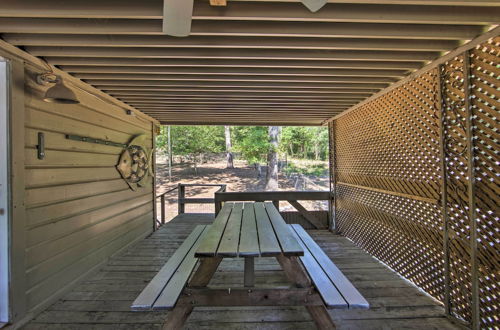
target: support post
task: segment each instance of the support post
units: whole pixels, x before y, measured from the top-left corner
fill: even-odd
[[[166,217],[165,202],[165,194],[162,194],[161,197],[161,223],[164,224],[165,224]]]
[[[245,257],[244,260],[244,286],[247,287],[253,287],[254,285],[255,280],[254,263],[254,257]]]
[[[470,64],[470,51],[464,53],[463,69],[464,73],[464,105],[466,113],[466,126],[468,170],[468,215],[470,223],[470,238],[471,260],[472,312],[472,329],[480,329],[479,291],[478,282],[478,268],[477,245],[477,231],[475,185],[474,136],[474,115],[471,103]]]
[[[442,96],[444,87],[441,75],[443,74],[443,65],[438,66],[438,73],[437,77],[438,81],[437,99],[435,101],[436,112],[440,114],[439,126],[440,132],[440,146],[441,168],[441,208],[443,227],[443,245],[444,279],[444,301],[445,313],[450,316],[451,312],[450,299],[450,283],[449,236],[448,232],[449,226],[447,199],[448,201],[447,186],[446,141],[446,105]]]
[[[337,216],[336,218],[337,210],[337,184],[336,161],[336,151],[335,130],[336,122],[335,120],[329,123],[329,141],[330,153],[329,158],[330,166],[330,181],[331,195],[329,198],[329,230],[335,233],[338,233],[337,222]]]
[[[183,184],[179,183],[178,186],[178,214],[184,214],[185,212],[185,205],[184,201],[185,195],[185,187]]]

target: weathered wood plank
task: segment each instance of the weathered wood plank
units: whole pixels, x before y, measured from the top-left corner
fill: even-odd
[[[206,228],[205,226],[199,224],[186,239],[182,245],[178,248],[168,261],[141,293],[134,301],[131,306],[132,310],[146,309],[150,309],[154,304],[169,281],[174,273],[175,273],[188,254],[188,253]]]
[[[240,238],[240,233],[243,211],[243,203],[237,203],[233,205],[233,209],[227,223],[226,228],[221,239],[219,247],[216,253],[217,256],[226,257],[234,257],[238,256],[238,249]]]
[[[153,309],[169,309],[174,307],[178,298],[182,291],[198,260],[195,256],[196,251],[201,242],[203,242],[204,236],[207,231],[205,230],[194,243],[187,254],[173,274],[166,286],[152,306]]]
[[[284,256],[300,256],[304,254],[304,251],[297,240],[292,234],[291,230],[287,224],[286,224],[276,208],[272,203],[268,202],[265,205],[266,210],[273,226],[283,252]]]
[[[290,225],[297,234],[311,254],[323,270],[326,276],[328,276],[337,289],[348,303],[350,308],[368,308],[369,304],[366,300],[345,276],[312,239],[300,225]]]
[[[261,203],[254,203],[254,208],[255,212],[259,243],[260,252],[261,256],[274,256],[278,255],[282,253],[282,251],[268,215],[263,204]]]
[[[295,208],[299,211],[299,213],[317,229],[324,228],[326,228],[326,224],[324,223],[313,214],[306,209],[297,201],[289,200],[288,202]]]
[[[221,211],[217,216],[214,222],[210,227],[204,236],[203,240],[197,250],[195,254],[196,257],[206,257],[215,256],[221,239],[227,224],[230,215],[233,207],[233,203],[225,203]]]
[[[348,307],[348,304],[330,280],[325,276],[324,272],[321,267],[316,260],[298,237],[294,230],[293,234],[299,242],[304,250],[304,256],[299,257],[306,270],[314,284],[318,290],[324,301],[327,307],[332,308],[337,308],[339,309]]]
[[[244,203],[243,218],[242,216],[241,234],[239,248],[239,256],[260,256],[260,251],[258,241],[257,225],[256,222],[255,211],[252,203]]]

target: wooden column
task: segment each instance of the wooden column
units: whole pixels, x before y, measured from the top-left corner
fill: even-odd
[[[185,205],[184,201],[185,195],[185,187],[183,184],[179,183],[178,186],[178,214],[184,214],[185,212]]]
[[[446,105],[442,96],[444,93],[444,86],[441,75],[443,74],[443,65],[438,66],[438,76],[437,74],[438,84],[437,97],[435,106],[437,107],[436,111],[440,116],[439,124],[440,134],[441,182],[440,181],[441,189],[441,211],[443,227],[443,251],[444,273],[444,302],[445,312],[447,315],[451,315],[450,299],[450,274],[449,241],[449,222],[447,200],[448,200],[447,187],[447,169],[446,156],[447,152],[446,145]]]
[[[220,257],[215,257],[211,258],[202,258],[198,267],[198,268],[189,282],[188,287],[206,287],[216,270],[222,260]],[[181,304],[178,302],[173,310],[169,313],[165,322],[162,328],[164,330],[174,330],[181,329],[194,308],[193,305]]]
[[[244,260],[244,286],[247,287],[253,287],[254,285],[255,278],[254,263],[254,257],[245,257]]]
[[[466,126],[468,170],[468,215],[470,223],[470,240],[471,258],[472,304],[472,329],[480,329],[479,291],[478,284],[477,229],[477,224],[475,186],[474,134],[474,123],[475,119],[471,103],[470,62],[470,52],[466,51],[464,54],[463,68],[464,74],[464,105],[466,113]]]
[[[162,194],[160,200],[161,198],[161,223],[164,224],[165,224],[166,218],[165,201],[165,194]]]

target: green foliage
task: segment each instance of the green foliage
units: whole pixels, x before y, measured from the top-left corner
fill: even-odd
[[[214,153],[223,152],[225,148],[224,126],[171,126],[171,133],[172,153],[175,155],[192,156],[204,153]],[[162,125],[160,134],[157,137],[157,148],[164,151],[167,149],[167,127]]]
[[[328,174],[328,170],[326,164],[322,163],[316,164],[300,164],[300,165],[293,162],[289,162],[288,166],[286,166],[283,170],[286,175],[291,175],[289,174],[295,173],[316,176],[323,176]]]
[[[238,126],[233,128],[233,149],[240,154],[242,158],[246,160],[250,164],[263,163],[266,161],[266,157],[270,147],[268,135],[268,127],[252,126]]]
[[[225,151],[224,126],[171,126],[171,134],[173,154],[191,157],[205,153],[217,153]],[[324,127],[282,127],[279,141],[278,151],[294,158],[307,159],[326,160],[328,156],[328,129]],[[267,155],[271,147],[268,134],[268,127],[256,126],[236,126],[231,129],[233,149],[237,153],[250,164],[265,163]],[[160,133],[157,137],[157,148],[161,151],[165,152],[167,148],[167,127],[163,126]]]
[[[328,153],[328,129],[325,127],[303,127],[289,126],[287,127],[283,127],[280,142],[280,151],[294,157],[306,159],[326,160]]]

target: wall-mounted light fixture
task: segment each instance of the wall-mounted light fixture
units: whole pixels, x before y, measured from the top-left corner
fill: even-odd
[[[65,104],[76,104],[80,103],[74,92],[68,87],[63,83],[63,79],[59,76],[51,72],[47,72],[37,75],[36,80],[38,84],[42,85],[46,85],[50,83],[56,84],[49,88],[46,92],[43,100],[47,102]]]

